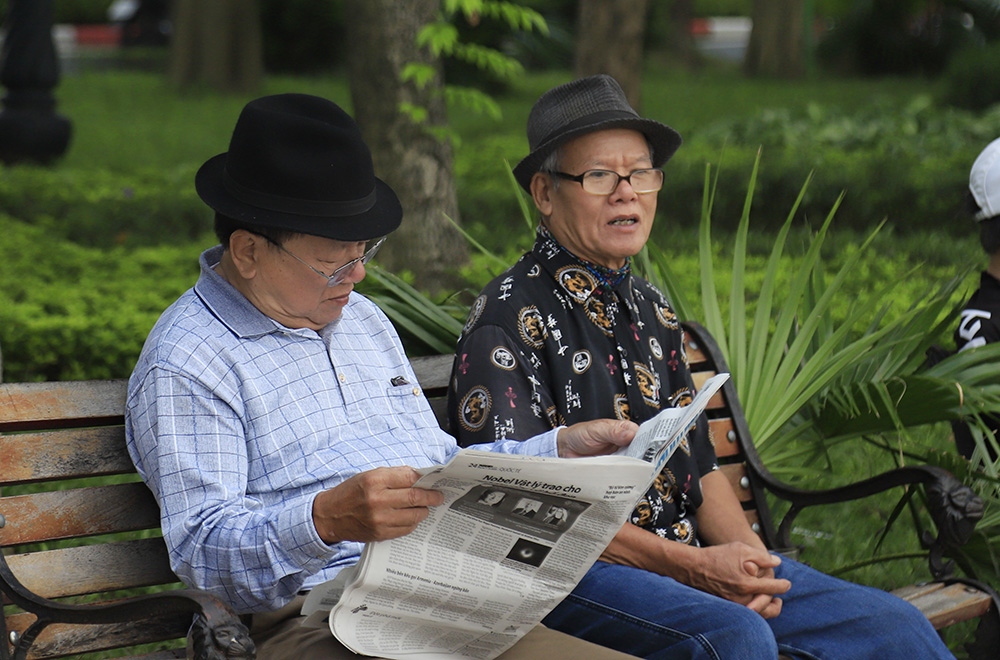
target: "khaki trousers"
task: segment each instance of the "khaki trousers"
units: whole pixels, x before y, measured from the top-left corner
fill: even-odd
[[[309,628],[300,626],[305,617],[298,615],[304,598],[300,597],[277,612],[254,615],[251,630],[251,636],[256,644],[258,660],[353,660],[370,657],[353,653],[340,644],[327,628]],[[634,657],[584,641],[554,630],[538,625],[513,646],[497,658],[497,660],[623,660]]]

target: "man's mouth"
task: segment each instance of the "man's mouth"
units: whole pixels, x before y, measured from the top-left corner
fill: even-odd
[[[638,223],[638,218],[634,216],[627,216],[623,217],[619,217],[612,220],[609,224],[616,226],[630,226],[634,224]]]

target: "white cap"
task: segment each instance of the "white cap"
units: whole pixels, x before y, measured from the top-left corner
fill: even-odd
[[[978,221],[1000,216],[1000,138],[996,138],[979,155],[973,164],[970,174],[969,188],[977,204],[981,209],[973,218]]]

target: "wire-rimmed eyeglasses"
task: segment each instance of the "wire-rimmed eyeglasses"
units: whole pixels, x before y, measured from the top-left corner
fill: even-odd
[[[386,236],[365,241],[365,252],[359,257],[355,258],[336,268],[332,274],[327,275],[293,253],[281,244],[269,237],[261,235],[268,241],[309,268],[315,273],[327,280],[326,287],[333,287],[338,285],[346,279],[358,264],[367,264],[375,255],[387,238]]]
[[[580,183],[585,192],[596,195],[610,195],[615,191],[622,180],[628,181],[635,193],[642,194],[656,192],[662,188],[664,178],[663,171],[657,168],[646,168],[631,171],[628,175],[623,176],[614,171],[597,169],[586,171],[579,175],[573,175],[563,172],[555,171],[550,173],[558,177]]]

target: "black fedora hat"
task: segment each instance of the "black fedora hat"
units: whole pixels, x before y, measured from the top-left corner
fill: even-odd
[[[586,77],[558,86],[544,93],[533,106],[528,119],[527,130],[530,153],[517,164],[513,170],[515,178],[524,189],[530,192],[530,181],[548,156],[560,145],[570,139],[595,131],[616,128],[627,128],[642,132],[651,143],[653,167],[660,167],[673,155],[682,142],[681,137],[674,129],[657,121],[640,117],[628,102],[618,82],[612,76],[601,74]]]
[[[385,235],[398,228],[402,217],[401,203],[391,188],[375,176],[371,155],[354,120],[336,104],[328,100],[304,94],[283,94],[254,99],[243,108],[233,132],[228,151],[209,159],[196,174],[196,190],[204,202],[219,213],[245,223],[348,241],[365,240]]]

